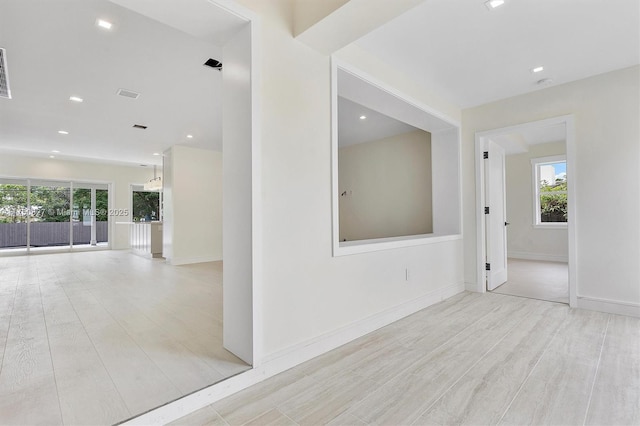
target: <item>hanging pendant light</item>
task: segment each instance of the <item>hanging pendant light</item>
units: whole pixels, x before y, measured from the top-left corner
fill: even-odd
[[[157,176],[157,167],[158,166],[154,165],[154,178],[152,179],[148,182],[144,184],[144,190],[151,191],[160,191],[163,189],[162,178],[161,176]]]

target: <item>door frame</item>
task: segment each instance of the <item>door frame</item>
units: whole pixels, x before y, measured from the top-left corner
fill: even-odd
[[[569,304],[572,308],[577,306],[577,288],[578,284],[576,270],[577,253],[576,234],[576,154],[574,116],[570,114],[537,121],[528,122],[506,127],[479,132],[475,134],[476,197],[476,291],[482,293],[486,292],[486,273],[485,269],[486,249],[486,232],[484,208],[485,190],[485,170],[483,156],[483,139],[492,135],[516,132],[533,128],[561,124],[565,124],[566,140],[566,153],[568,184],[567,191],[569,200],[568,207],[568,259],[569,281]]]

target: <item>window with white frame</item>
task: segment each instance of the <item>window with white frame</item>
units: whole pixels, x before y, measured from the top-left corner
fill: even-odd
[[[547,157],[531,159],[532,164],[534,193],[534,226],[545,227],[566,227],[568,214],[567,178],[566,167],[566,155]]]

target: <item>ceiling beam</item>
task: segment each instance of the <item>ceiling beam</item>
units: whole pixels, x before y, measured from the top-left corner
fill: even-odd
[[[295,0],[294,23],[294,33],[296,38],[311,47],[325,54],[329,55],[350,44],[375,29],[421,3],[426,0],[325,0],[321,1],[313,0]]]

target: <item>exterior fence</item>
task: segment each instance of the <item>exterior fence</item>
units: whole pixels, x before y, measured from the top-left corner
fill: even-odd
[[[32,222],[30,234],[30,246],[35,247],[39,247],[69,245],[70,238],[69,231],[70,227],[69,222]],[[27,244],[27,223],[0,223],[0,248],[23,247]],[[75,222],[73,225],[73,245],[90,244],[91,240],[91,226],[87,226],[80,222]],[[108,241],[108,221],[100,221],[96,223],[96,239],[99,243]]]

